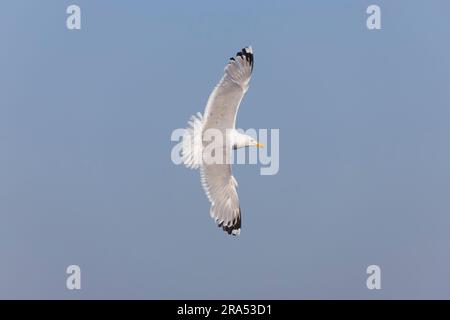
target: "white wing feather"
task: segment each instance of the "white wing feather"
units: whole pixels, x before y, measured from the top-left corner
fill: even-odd
[[[227,129],[235,129],[236,116],[239,106],[244,95],[248,89],[253,67],[253,54],[251,46],[239,51],[235,57],[230,59],[230,63],[225,68],[223,77],[210,95],[203,117],[203,131],[211,128],[220,129],[224,135]],[[236,189],[238,183],[232,175],[230,164],[209,164],[203,163],[200,168],[201,174],[202,185],[211,204],[210,214],[222,229],[230,234],[236,235],[240,233],[241,223],[241,214],[238,196]],[[208,143],[203,142],[203,147]],[[224,152],[228,156],[229,152]]]
[[[253,56],[252,47],[242,49],[234,58],[230,58],[229,64],[225,67],[223,76],[210,95],[204,113],[204,129],[211,128],[224,129],[235,128],[235,122],[238,109],[244,95],[248,89],[253,67]]]

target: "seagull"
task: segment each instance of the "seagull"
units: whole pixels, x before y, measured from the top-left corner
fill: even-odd
[[[183,136],[181,156],[185,166],[192,169],[199,169],[200,173],[202,186],[211,204],[210,215],[221,228],[230,235],[239,235],[241,228],[241,212],[237,190],[238,183],[232,174],[230,159],[232,149],[252,146],[263,147],[260,143],[250,136],[237,131],[235,127],[237,114],[240,103],[248,89],[253,69],[254,59],[252,46],[244,48],[231,58],[225,68],[223,76],[210,95],[203,114],[199,113],[191,117]],[[210,132],[222,134],[214,136],[214,140],[207,137]],[[225,157],[214,158],[225,161],[215,161],[211,158],[221,155]],[[214,142],[213,148],[208,147]]]

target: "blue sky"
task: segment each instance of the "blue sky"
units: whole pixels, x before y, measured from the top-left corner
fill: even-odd
[[[450,149],[448,145],[450,108],[450,26],[448,1],[269,1],[94,1],[3,1],[0,16],[0,212],[0,298],[291,298],[450,298],[450,215]],[[254,46],[255,66],[250,88],[240,108],[237,125],[242,128],[280,128],[280,172],[275,176],[260,176],[258,165],[234,166],[243,215],[243,228],[240,238],[233,238],[220,231],[209,217],[209,204],[201,188],[198,173],[172,164],[170,158],[172,129],[184,127],[191,114],[202,110],[229,57],[246,44]],[[69,32],[65,25],[67,5],[76,3],[82,9],[82,30]],[[82,290],[69,292],[65,286],[67,265],[78,264],[82,271]],[[382,267],[382,290],[367,290],[365,269],[373,263]],[[366,28],[366,7],[378,3],[382,13],[382,30],[370,31]]]

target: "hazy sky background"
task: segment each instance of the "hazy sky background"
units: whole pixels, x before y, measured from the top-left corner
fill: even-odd
[[[450,32],[450,1],[205,1],[10,1],[1,1],[0,22],[0,298],[450,298]],[[251,87],[243,101],[238,118],[239,128],[280,128],[280,172],[274,176],[260,176],[258,165],[234,166],[243,215],[243,227],[240,238],[230,237],[216,227],[209,215],[209,204],[200,186],[199,173],[173,164],[170,159],[172,129],[184,127],[190,115],[203,109],[210,92],[219,79],[228,58],[243,46],[251,44],[255,53],[255,67]],[[369,31],[366,27],[366,7],[374,2],[382,7],[382,31]],[[66,30],[66,7],[72,3],[82,6],[82,31]],[[66,290],[66,269],[72,263],[82,268],[82,291]],[[366,268],[375,263],[382,269],[382,290],[366,289]]]

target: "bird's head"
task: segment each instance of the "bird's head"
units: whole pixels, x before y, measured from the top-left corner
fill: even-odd
[[[262,148],[265,146],[261,143],[260,143],[255,139],[249,136],[248,146],[254,146],[258,148]]]
[[[241,133],[236,130],[233,130],[230,136],[233,149],[235,149],[254,146],[259,148],[263,148],[264,146],[263,144],[259,143],[256,139],[249,135]]]

